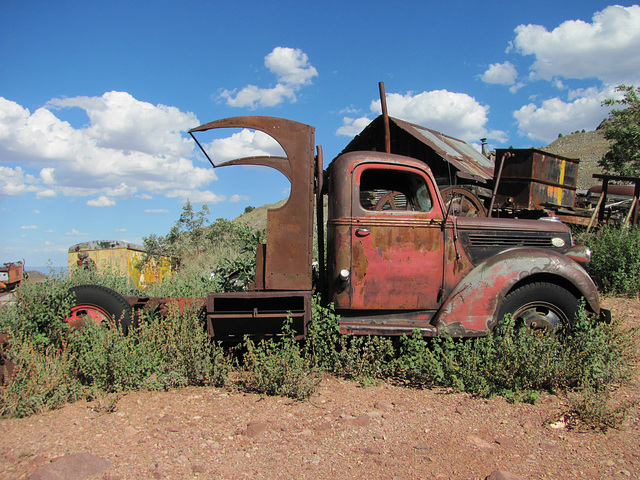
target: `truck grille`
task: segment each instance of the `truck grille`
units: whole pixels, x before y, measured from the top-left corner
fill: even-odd
[[[469,239],[471,246],[476,247],[517,247],[515,246],[546,248],[552,247],[551,236],[545,235],[535,236],[530,233],[524,235],[520,235],[512,233],[494,233],[490,234],[470,234]]]

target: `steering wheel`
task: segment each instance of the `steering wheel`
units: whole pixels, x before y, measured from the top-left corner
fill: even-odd
[[[376,204],[374,209],[375,211],[390,210],[402,210],[396,206],[396,198],[400,196],[405,196],[404,192],[390,190],[384,194]],[[410,205],[407,200],[404,210],[410,210]],[[388,204],[388,208],[384,208],[387,206]]]

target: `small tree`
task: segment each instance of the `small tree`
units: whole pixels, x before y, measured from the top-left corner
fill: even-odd
[[[188,199],[183,206],[183,210],[180,217],[167,236],[166,241],[171,245],[176,245],[180,239],[193,251],[200,253],[204,248],[203,244],[204,238],[204,228],[208,222],[207,217],[211,212],[207,204],[203,204],[200,212],[195,212],[192,205]]]
[[[604,124],[603,128],[605,138],[613,141],[609,150],[598,163],[608,172],[612,171],[624,176],[639,176],[640,170],[640,87],[621,85],[615,89],[619,92],[624,92],[624,99],[607,99],[602,104],[607,106],[622,105],[626,107],[622,109],[613,109],[610,113],[610,117]]]

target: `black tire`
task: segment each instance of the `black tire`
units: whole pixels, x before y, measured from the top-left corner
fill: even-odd
[[[573,321],[578,311],[579,303],[575,295],[561,286],[546,282],[538,282],[521,286],[507,295],[499,311],[498,323],[502,322],[505,315],[510,313],[516,321],[521,321],[534,329],[544,329],[548,331],[554,331],[562,324],[568,324]]]
[[[68,319],[69,323],[77,324],[83,322],[83,317],[91,317],[99,321],[106,321],[110,327],[119,326],[126,336],[130,328],[134,326],[134,317],[132,308],[125,298],[117,292],[101,285],[81,285],[69,289],[69,293],[75,296],[74,308],[72,306],[72,316]]]

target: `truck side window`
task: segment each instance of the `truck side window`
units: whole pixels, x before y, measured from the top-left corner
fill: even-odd
[[[384,169],[367,169],[362,174],[360,180],[360,203],[365,210],[374,211],[413,211],[426,212],[432,209],[432,200],[427,186],[421,176],[412,172]]]

